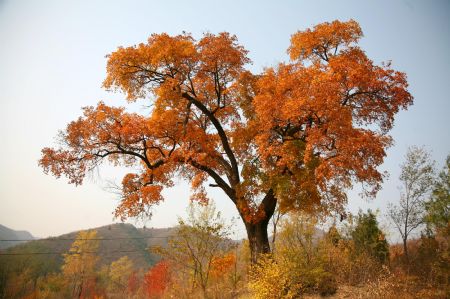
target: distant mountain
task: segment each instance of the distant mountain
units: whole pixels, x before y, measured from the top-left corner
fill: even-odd
[[[35,239],[32,235],[32,234],[27,231],[17,231],[9,228],[0,224],[0,240],[24,240],[22,241],[0,241],[0,250],[3,249],[17,245],[27,241]]]
[[[97,232],[99,245],[98,253],[99,259],[98,268],[107,265],[123,256],[128,256],[133,262],[136,268],[147,268],[153,265],[160,258],[152,253],[147,248],[154,246],[163,246],[167,244],[167,239],[175,233],[176,228],[142,228],[138,229],[131,224],[126,224],[120,223],[94,228]],[[4,267],[13,272],[21,271],[27,266],[36,277],[42,275],[60,270],[63,263],[63,253],[67,252],[76,237],[78,230],[61,236],[35,240],[2,250],[0,250],[0,268]]]

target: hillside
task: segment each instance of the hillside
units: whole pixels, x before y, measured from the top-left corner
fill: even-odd
[[[98,264],[98,268],[107,265],[123,256],[128,256],[133,262],[136,268],[146,268],[154,264],[159,258],[151,253],[147,250],[150,246],[165,245],[169,236],[173,234],[175,228],[155,229],[138,229],[131,224],[126,224],[120,223],[94,228],[98,232],[99,244],[98,255],[100,259]],[[7,269],[6,272],[13,272],[29,267],[33,274],[37,276],[52,272],[59,271],[63,262],[63,258],[62,254],[68,251],[78,232],[76,231],[61,236],[44,239],[35,240],[0,251],[0,268]]]
[[[172,228],[139,228],[137,229],[142,236],[146,238],[147,245],[148,247],[155,246],[165,246],[167,243],[168,238],[174,235],[176,228],[174,227],[170,227]]]
[[[9,228],[0,224],[0,240],[22,240],[26,241],[35,239],[32,235],[32,234],[27,231],[17,231]],[[0,250],[3,249],[8,248],[24,242],[22,241],[1,241],[0,244]]]

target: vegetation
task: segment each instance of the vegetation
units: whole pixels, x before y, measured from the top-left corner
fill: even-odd
[[[155,248],[155,251],[171,264],[179,282],[183,281],[191,285],[193,291],[197,287],[201,289],[204,298],[208,298],[208,287],[214,274],[216,276],[220,275],[235,263],[235,255],[230,252],[234,245],[228,238],[231,233],[230,227],[225,225],[220,213],[216,211],[215,207],[212,203],[206,206],[200,204],[191,203],[189,210],[189,216],[186,222],[180,219],[176,236],[170,239],[166,248]]]
[[[386,149],[393,142],[387,132],[392,128],[395,114],[413,103],[407,87],[406,75],[391,68],[390,63],[375,65],[357,45],[363,33],[356,21],[321,23],[313,28],[293,34],[289,50],[290,60],[256,75],[245,69],[250,60],[244,47],[239,44],[236,37],[225,32],[215,35],[207,32],[199,41],[188,34],[173,36],[164,33],[151,35],[147,42],[135,46],[119,48],[108,56],[106,79],[103,84],[105,88],[124,92],[130,102],[144,97],[150,110],[143,115],[128,112],[123,108],[110,107],[101,102],[95,107],[86,107],[82,117],[70,123],[60,135],[60,147],[43,149],[39,164],[46,172],[58,177],[65,175],[72,184],[80,185],[87,173],[105,160],[117,165],[134,166],[135,172],[125,175],[122,181],[122,200],[116,210],[116,216],[124,218],[150,214],[150,208],[163,200],[162,189],[174,186],[173,178],[181,177],[191,182],[193,200],[208,201],[206,186],[220,188],[235,206],[246,228],[253,264],[260,254],[270,253],[267,226],[278,204],[281,210],[342,211],[346,201],[345,191],[357,182],[364,184],[365,195],[373,196],[381,188],[382,174],[376,169],[383,161]]]
[[[446,162],[442,171],[440,172],[439,177],[434,186],[431,198],[425,205],[426,212],[425,219],[432,236],[428,238],[433,241],[434,252],[429,253],[434,255],[436,259],[432,259],[431,269],[438,276],[437,278],[447,287],[448,295],[450,295],[449,284],[450,286],[450,156],[447,156]],[[428,249],[430,245],[425,248]]]
[[[408,259],[407,244],[408,236],[424,222],[424,218],[425,202],[429,193],[433,187],[434,179],[434,161],[431,161],[429,153],[423,148],[410,147],[406,155],[406,160],[401,166],[401,173],[399,178],[402,183],[402,190],[399,205],[390,204],[388,210],[388,214],[390,218],[395,225],[402,237],[405,257]]]
[[[364,254],[364,253],[380,262],[380,263],[384,263],[388,260],[389,250],[388,244],[384,235],[379,228],[378,225],[375,214],[374,214],[369,210],[365,215],[360,212],[356,220],[356,226],[352,232],[352,237],[355,246],[355,250],[357,254]]]
[[[73,298],[88,297],[92,297],[93,293],[90,289],[92,282],[95,278],[95,270],[97,262],[98,262],[97,251],[99,244],[96,231],[81,231],[78,235],[67,254],[64,254],[64,263],[62,267],[62,275],[65,285],[70,290],[68,295]]]
[[[24,266],[21,271],[8,274],[1,298],[204,298],[314,298],[318,296],[370,298],[446,298],[450,291],[449,278],[449,234],[445,229],[407,242],[410,258],[408,264],[404,264],[402,244],[388,245],[378,224],[376,214],[369,211],[354,216],[350,214],[347,220],[339,225],[334,222],[325,232],[319,228],[323,223],[323,217],[302,212],[291,212],[281,217],[275,252],[261,256],[257,264],[252,264],[248,258],[250,254],[248,244],[234,242],[228,239],[230,229],[212,204],[207,205],[192,203],[188,219],[180,219],[180,225],[169,239],[165,246],[155,246],[151,248],[163,258],[150,267],[134,263],[126,254],[106,265],[99,265],[102,252],[98,250],[100,241],[96,231],[81,232],[65,254],[60,268],[50,272],[46,271],[34,278],[31,269]],[[442,186],[437,182],[436,188]]]
[[[108,253],[99,257],[98,265],[100,267],[107,265],[123,256],[123,251],[127,250],[126,254],[133,260],[133,263],[148,267],[155,263],[158,257],[149,252],[145,251],[147,247],[152,246],[163,245],[167,243],[167,238],[175,232],[175,228],[169,229],[136,229],[132,224],[114,224],[96,228],[99,241],[99,246],[98,251]],[[11,272],[16,272],[21,270],[25,264],[32,272],[37,277],[60,269],[64,261],[63,256],[60,254],[68,251],[77,235],[78,231],[60,236],[31,241],[2,251],[2,253],[11,255],[0,256],[0,268],[6,268]],[[49,253],[44,255],[31,255],[36,252]]]
[[[443,232],[447,231],[447,235],[449,233],[450,215],[450,156],[448,156],[445,163],[444,168],[440,173],[438,179],[435,184],[432,192],[431,199],[425,203],[425,214],[426,212],[425,220],[429,228],[435,233]]]
[[[381,187],[383,175],[376,168],[381,164],[392,141],[389,135],[396,113],[412,104],[412,98],[407,89],[406,74],[391,69],[390,64],[375,65],[357,44],[362,35],[359,25],[351,21],[324,23],[292,35],[289,50],[290,60],[256,75],[244,68],[250,61],[244,48],[228,33],[206,34],[198,41],[188,34],[177,35],[153,34],[146,44],[118,49],[108,56],[107,72],[104,87],[125,92],[129,101],[145,98],[152,104],[148,114],[141,115],[100,103],[95,107],[85,107],[83,116],[69,124],[60,135],[60,148],[43,148],[39,166],[57,177],[66,176],[70,183],[81,184],[86,174],[107,159],[115,165],[124,165],[136,172],[123,176],[121,201],[115,212],[116,217],[124,218],[151,215],[152,207],[163,201],[162,189],[173,186],[175,177],[181,177],[191,182],[192,196],[187,219],[180,219],[177,228],[166,230],[137,229],[125,224],[79,232],[69,237],[33,241],[0,251],[0,298],[202,298],[206,299],[257,298],[265,299],[334,297],[339,298],[450,298],[450,155],[437,180],[434,175],[434,163],[423,148],[411,147],[401,168],[400,180],[403,184],[399,206],[389,205],[389,216],[401,234],[402,244],[389,244],[379,223],[378,215],[370,210],[353,215],[345,211],[346,191],[356,183],[362,183],[364,196],[374,196]],[[235,206],[246,229],[248,239],[239,241],[229,239],[232,230],[208,197],[206,186],[222,189]],[[271,243],[267,231],[271,218],[273,227]],[[422,232],[420,238],[411,238],[414,230]],[[118,227],[122,234],[113,235]]]
[[[23,241],[8,241],[0,242],[0,250],[20,244],[30,240],[33,240],[34,238],[29,232],[25,231],[16,231],[8,228],[2,225],[0,225],[0,239],[5,240],[25,240]]]

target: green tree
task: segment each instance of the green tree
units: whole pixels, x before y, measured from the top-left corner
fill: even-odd
[[[437,275],[446,286],[448,294],[450,296],[450,289],[449,285],[450,281],[450,155],[446,158],[446,163],[437,180],[433,188],[430,200],[425,205],[426,213],[425,220],[429,229],[434,233],[436,239],[434,241],[437,245],[436,261],[433,265]]]
[[[440,173],[438,178],[433,188],[430,200],[425,204],[426,214],[425,219],[429,228],[433,230],[435,233],[438,231],[446,230],[448,235],[450,232],[450,155],[446,158],[446,163],[443,169]]]
[[[64,292],[65,288],[63,275],[60,273],[51,273],[53,274],[48,274],[44,276],[39,277],[37,285],[37,298],[56,299],[64,297]]]
[[[11,273],[9,278],[5,286],[5,291],[2,298],[21,298],[32,297],[36,290],[36,278],[34,278],[32,274],[32,270],[28,268],[24,268],[22,271],[15,273]]]
[[[407,242],[408,238],[412,232],[424,223],[425,200],[433,187],[435,176],[434,166],[435,162],[431,160],[430,154],[422,147],[413,146],[408,149],[405,162],[401,166],[401,173],[399,178],[402,184],[401,189],[401,194],[398,206],[391,203],[388,206],[388,216],[397,228],[402,238],[404,255],[408,261],[408,253]]]
[[[374,213],[369,209],[367,213],[363,213],[360,211],[356,219],[356,225],[351,234],[353,240],[355,245],[355,249],[357,254],[362,253],[366,253],[380,262],[383,263],[387,260],[389,253],[389,249],[388,244],[383,233],[378,226],[378,222]]]

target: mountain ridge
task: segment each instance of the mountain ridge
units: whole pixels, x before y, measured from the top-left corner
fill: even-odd
[[[152,267],[160,258],[160,257],[150,252],[149,248],[153,246],[166,246],[168,238],[176,232],[176,227],[168,228],[136,228],[133,224],[117,223],[94,228],[87,230],[96,230],[98,237],[94,241],[99,241],[99,246],[97,255],[99,256],[98,268],[109,265],[114,261],[124,256],[128,256],[133,262],[136,269]],[[74,231],[60,236],[32,240],[4,249],[0,250],[0,267],[15,272],[23,269],[25,264],[36,277],[50,273],[59,271],[64,261],[63,254],[68,252],[77,235],[81,231]]]
[[[0,250],[15,246],[22,243],[32,240],[36,239],[31,233],[25,230],[15,230],[0,224],[0,240],[2,240],[0,243]],[[15,241],[10,241],[10,240],[14,240]],[[21,241],[16,241],[16,240],[20,240]],[[4,241],[7,240],[9,241]]]

